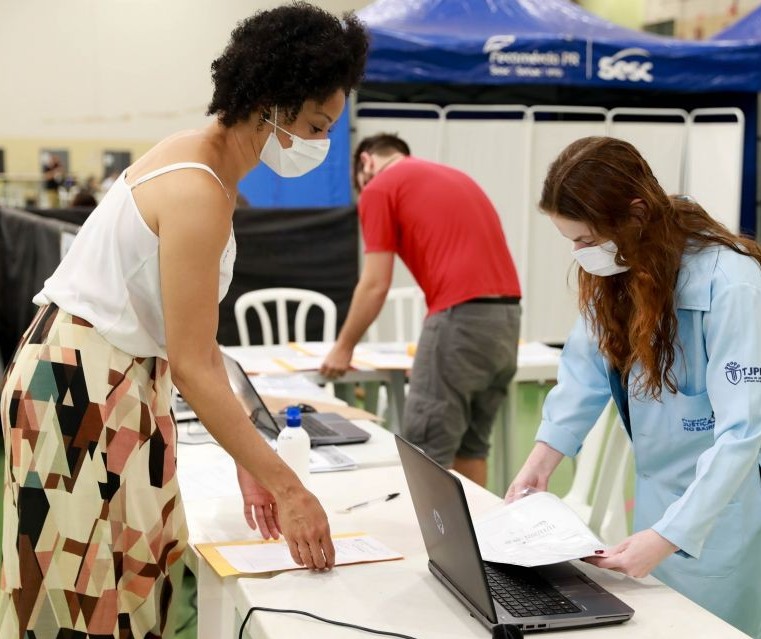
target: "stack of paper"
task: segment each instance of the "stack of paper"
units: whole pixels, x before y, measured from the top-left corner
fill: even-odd
[[[357,469],[357,464],[356,460],[336,446],[329,445],[310,449],[309,462],[309,469],[310,473],[328,472]]]

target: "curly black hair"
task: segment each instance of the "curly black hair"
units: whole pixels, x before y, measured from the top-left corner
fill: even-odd
[[[295,2],[269,10],[260,11],[238,23],[224,52],[211,64],[214,93],[206,115],[216,114],[222,124],[229,127],[248,118],[255,111],[268,112],[276,105],[284,113],[287,122],[293,121],[307,99],[323,102],[341,88],[347,95],[359,84],[363,74],[368,48],[368,33],[353,12],[344,14],[343,20],[306,2]]]

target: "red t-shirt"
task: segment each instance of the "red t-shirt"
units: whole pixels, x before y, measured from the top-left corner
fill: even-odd
[[[395,252],[403,260],[425,294],[429,315],[473,298],[487,296],[520,296],[520,287],[515,266],[507,245],[499,217],[492,203],[472,178],[454,168],[412,157],[407,157],[390,165],[371,180],[362,192],[359,201],[359,212],[366,253],[377,252]]]

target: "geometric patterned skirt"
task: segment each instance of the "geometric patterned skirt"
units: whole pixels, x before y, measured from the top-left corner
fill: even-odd
[[[88,322],[50,305],[40,309],[7,367],[0,401],[5,449],[2,552],[0,572],[0,637],[7,639],[161,638],[164,631],[173,588],[168,577],[171,565],[180,558],[187,542],[187,528],[176,476],[176,429],[171,410],[171,384],[167,362],[159,358],[136,358],[109,345]]]

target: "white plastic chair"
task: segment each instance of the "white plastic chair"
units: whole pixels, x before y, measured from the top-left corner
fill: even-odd
[[[585,440],[584,444],[575,461],[576,467],[571,487],[563,499],[604,542],[611,544],[618,543],[629,534],[625,503],[625,485],[631,457],[630,442],[619,416],[613,417],[613,403],[611,399]]]
[[[288,328],[287,302],[298,303],[294,324],[295,342],[306,342],[306,318],[311,307],[316,306],[323,311],[323,328],[322,341],[329,342],[336,341],[337,310],[334,302],[323,294],[315,291],[293,288],[267,288],[244,293],[235,301],[234,312],[241,345],[246,346],[251,345],[246,313],[252,308],[256,311],[261,327],[264,346],[275,344],[272,324],[265,303],[275,303],[278,344],[287,344],[291,339]]]
[[[389,290],[381,313],[367,330],[367,337],[370,342],[388,341],[399,342],[417,342],[421,331],[426,311],[425,297],[421,289],[415,286],[393,288]],[[393,330],[383,330],[390,327],[388,320],[390,314],[393,318]],[[389,333],[390,340],[382,339],[380,335]]]
[[[417,343],[421,331],[427,308],[423,291],[417,286],[395,287],[389,290],[382,311],[366,332],[368,342],[380,342],[387,341],[396,342]],[[367,409],[381,416],[386,414],[388,406],[387,390],[378,383],[365,383],[365,404]],[[393,323],[388,321],[393,318]]]

